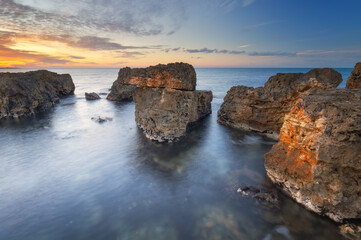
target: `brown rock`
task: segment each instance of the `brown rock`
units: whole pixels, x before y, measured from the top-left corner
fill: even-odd
[[[134,95],[135,107],[135,118],[138,125],[144,132],[148,138],[161,142],[174,140],[185,135],[189,128],[197,122],[211,113],[212,92],[208,91],[184,91],[166,88],[137,88]]]
[[[86,92],[85,95],[86,100],[97,100],[102,98],[96,93],[95,92],[89,93]]]
[[[136,86],[129,85],[125,85],[121,83],[120,84],[119,77],[113,84],[111,88],[111,91],[107,97],[108,100],[112,101],[116,101],[120,102],[121,101],[129,101],[133,100],[133,95],[135,91]]]
[[[117,81],[122,84],[129,85],[134,85],[144,87],[162,87],[183,90],[187,90],[191,91],[195,90],[196,84],[196,73],[192,65],[184,63],[169,63],[171,64],[164,65],[160,64],[155,66],[151,66],[146,68],[136,68],[132,69],[128,67],[119,70]]]
[[[47,110],[59,101],[59,97],[74,94],[75,87],[71,77],[69,74],[62,74],[62,75],[44,70],[34,71],[23,73],[0,73],[0,118],[7,118],[24,116]]]
[[[271,135],[276,138],[282,125],[285,114],[289,112],[291,108],[298,99],[306,95],[312,91],[332,88],[336,88],[342,81],[342,75],[332,69],[326,68],[324,69],[314,69],[305,74],[297,73],[278,74],[269,78],[263,87],[256,88],[241,86],[232,87],[228,92],[218,113],[218,122],[232,127],[255,131]]]
[[[360,62],[358,63],[357,63],[354,70],[351,74],[351,75],[348,79],[346,84],[346,88],[351,89],[361,89],[361,62]]]
[[[327,216],[336,221],[352,218],[361,218],[361,96],[361,90],[354,90],[338,89],[313,92],[297,102],[286,116],[279,137],[280,141],[265,156],[265,165],[268,175],[273,182],[279,184],[284,190],[288,194],[297,201],[313,211]]]

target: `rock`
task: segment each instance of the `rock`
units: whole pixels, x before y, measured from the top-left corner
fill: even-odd
[[[125,85],[121,83],[120,84],[119,77],[113,84],[111,90],[111,91],[107,97],[108,100],[113,101],[119,101],[117,102],[124,101],[129,101],[133,100],[133,95],[135,91],[136,86],[129,85]]]
[[[96,93],[95,92],[89,93],[86,92],[85,95],[86,100],[97,100],[102,98]]]
[[[237,192],[243,194],[241,195],[246,196],[257,199],[263,202],[265,202],[271,205],[271,206],[275,206],[278,207],[278,196],[277,191],[265,191],[253,186],[245,186],[243,187],[238,189]]]
[[[164,65],[160,64],[155,66],[151,66],[146,68],[134,68],[132,69],[128,67],[120,69],[117,81],[122,84],[129,85],[134,85],[142,87],[154,87],[169,88],[181,90],[187,90],[191,91],[195,90],[196,84],[196,73],[192,65],[184,63],[169,63],[171,64]]]
[[[134,96],[135,106],[135,118],[138,125],[144,132],[148,138],[161,142],[168,141],[173,141],[177,138],[184,136],[190,127],[203,118],[211,113],[212,92],[208,91],[184,91],[166,88],[139,88],[136,89]]]
[[[342,81],[342,75],[332,69],[325,68],[323,69],[314,69],[305,74],[301,73],[296,73],[278,74],[269,78],[263,87],[256,88],[241,86],[232,87],[224,98],[224,102],[218,112],[218,122],[232,127],[264,133],[277,138],[285,116],[298,99],[306,95],[312,91],[332,88],[336,88]]]
[[[361,224],[347,223],[345,223],[339,227],[341,233],[346,239],[355,240],[361,240]]]
[[[312,211],[329,217],[335,221],[353,218],[361,218],[361,96],[361,90],[338,89],[313,92],[297,102],[286,116],[279,137],[280,141],[265,155],[265,165],[269,178],[275,183],[281,186],[285,192],[297,201]]]
[[[104,117],[96,116],[98,117],[93,117],[90,119],[99,123],[107,122],[108,121],[112,121],[113,119],[108,117]]]
[[[360,62],[358,63],[357,63],[354,70],[351,74],[351,75],[348,79],[346,84],[346,88],[351,89],[361,89],[361,62]]]
[[[0,119],[7,118],[26,116],[47,110],[52,107],[55,103],[59,101],[59,97],[67,96],[74,94],[75,87],[71,77],[69,74],[62,74],[60,75],[56,73],[44,70],[40,70],[38,71],[34,71],[22,73],[0,73]]]

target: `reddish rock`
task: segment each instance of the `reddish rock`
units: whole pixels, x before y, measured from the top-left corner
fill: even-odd
[[[190,127],[211,113],[212,91],[184,91],[166,88],[155,88],[137,87],[134,95],[135,109],[135,117],[137,124],[144,132],[148,138],[161,142],[168,141],[173,141],[180,137],[185,136]]]
[[[314,69],[305,74],[301,73],[296,73],[278,74],[269,78],[263,87],[256,88],[241,86],[232,87],[228,92],[218,113],[218,122],[222,124],[237,128],[255,131],[267,134],[277,138],[285,116],[298,99],[310,93],[311,91],[335,88],[342,82],[342,75],[330,68]]]
[[[361,62],[360,62],[358,63],[357,63],[354,70],[351,74],[351,75],[348,79],[346,84],[346,88],[351,89],[361,89]]]
[[[62,75],[44,70],[34,71],[22,73],[0,73],[0,118],[8,118],[25,116],[35,114],[33,113],[44,111],[48,109],[58,102],[60,97],[74,94],[75,87],[71,77],[69,74],[62,74]]]
[[[156,87],[169,88],[181,90],[187,90],[191,91],[195,90],[196,84],[196,73],[192,65],[184,63],[169,63],[171,64],[164,65],[160,64],[155,66],[151,66],[146,68],[134,68],[132,69],[128,67],[120,69],[117,81],[122,84],[129,85],[134,85],[144,87]]]
[[[313,92],[296,103],[285,117],[278,142],[269,153],[265,154],[265,165],[268,175],[273,182],[280,185],[286,193],[309,209],[327,216],[336,221],[352,218],[361,218],[361,90],[338,89]]]

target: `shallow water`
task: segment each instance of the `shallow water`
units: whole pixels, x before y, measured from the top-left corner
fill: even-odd
[[[64,99],[51,111],[26,120],[0,122],[0,239],[32,239],[36,240],[49,239],[168,239],[262,239],[266,240],[283,239],[342,239],[337,232],[337,226],[329,220],[309,212],[280,193],[280,207],[266,205],[253,199],[241,197],[237,190],[240,186],[253,185],[268,189],[274,188],[266,177],[263,155],[272,147],[273,141],[259,135],[232,129],[218,124],[216,113],[227,91],[233,85],[262,86],[268,77],[278,72],[305,72],[310,69],[197,69],[198,89],[210,89],[214,92],[213,114],[202,122],[183,140],[170,144],[160,144],[147,140],[137,128],[134,119],[134,103],[117,104],[103,99],[91,102],[85,100],[83,93],[93,91],[107,93],[117,75],[118,69],[55,69],[59,73],[70,73],[76,85],[75,95]],[[109,117],[113,120],[100,124],[90,119],[98,116]],[[343,74],[345,82],[352,69],[336,69]]]

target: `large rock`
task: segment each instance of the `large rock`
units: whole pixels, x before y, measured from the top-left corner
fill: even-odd
[[[320,214],[324,214],[336,221],[352,218],[361,218],[361,90],[338,89],[313,92],[297,102],[286,116],[279,137],[280,141],[265,156],[265,165],[268,175],[273,182],[278,184],[294,199],[308,208]]]
[[[135,106],[135,118],[138,125],[144,132],[148,138],[161,142],[168,141],[172,141],[180,137],[184,136],[191,126],[201,119],[205,117],[211,113],[211,102],[213,97],[211,91],[184,91],[166,88],[139,88],[136,89],[134,96]]]
[[[196,84],[196,73],[192,65],[184,63],[169,63],[171,64],[164,65],[160,64],[155,66],[151,66],[146,68],[134,68],[132,69],[128,67],[120,69],[117,81],[122,84],[129,85],[134,85],[144,87],[160,87],[191,91],[195,90]]]
[[[133,95],[135,91],[136,86],[128,85],[121,84],[118,78],[113,84],[111,88],[111,91],[107,97],[108,100],[112,101],[116,101],[120,102],[123,101],[129,101],[133,100]]]
[[[361,62],[357,63],[354,70],[351,74],[351,75],[348,79],[347,83],[346,84],[346,88],[351,89],[361,89]]]
[[[71,77],[69,74],[62,74],[62,75],[44,70],[40,70],[38,71],[34,71],[23,73],[0,73],[0,118],[7,118],[24,116],[47,110],[59,101],[59,97],[74,94],[75,87]]]
[[[232,87],[224,98],[224,102],[218,112],[218,122],[232,127],[255,131],[271,135],[276,138],[282,125],[285,114],[289,112],[291,108],[298,99],[306,95],[312,91],[332,88],[336,88],[342,81],[342,75],[332,69],[325,68],[323,69],[314,69],[305,74],[301,73],[296,73],[278,74],[269,78],[263,87],[256,88],[241,86]]]

